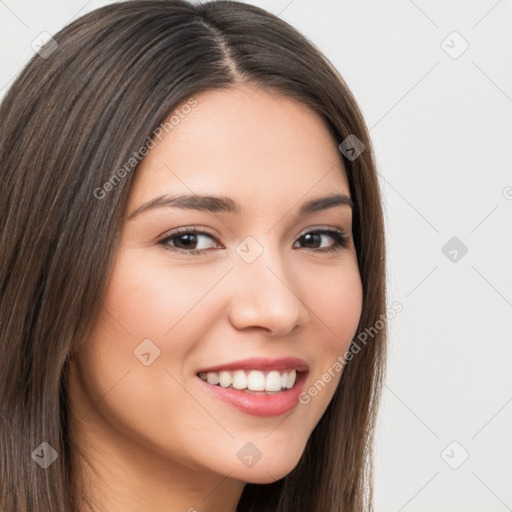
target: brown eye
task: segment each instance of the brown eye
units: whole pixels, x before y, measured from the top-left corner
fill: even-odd
[[[190,254],[197,254],[202,253],[211,248],[215,248],[216,241],[213,235],[206,232],[188,228],[186,228],[168,235],[160,241],[158,243],[168,250],[174,250]],[[213,241],[213,244],[207,240]]]
[[[319,250],[321,252],[338,250],[348,246],[348,238],[342,231],[334,230],[314,230],[316,231],[311,231],[301,236],[298,240],[302,240],[307,249]],[[327,239],[330,238],[335,241],[329,245],[322,245],[322,242]]]

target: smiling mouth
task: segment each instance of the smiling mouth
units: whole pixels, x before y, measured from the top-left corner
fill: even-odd
[[[200,372],[196,375],[207,383],[218,387],[229,388],[251,394],[276,394],[284,392],[292,388],[295,384],[297,377],[306,372],[299,372],[293,369],[279,371],[275,370],[270,371],[248,370],[223,371],[215,372]]]

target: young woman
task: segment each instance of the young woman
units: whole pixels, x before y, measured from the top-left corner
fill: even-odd
[[[0,434],[0,511],[5,512],[88,511],[214,512],[353,512],[372,509],[372,437],[385,361],[385,253],[382,205],[370,140],[358,106],[340,75],[314,45],[283,21],[261,9],[239,2],[220,1],[194,5],[180,0],[134,0],[99,8],[65,27],[34,56],[11,87],[0,108],[1,215],[0,232]]]

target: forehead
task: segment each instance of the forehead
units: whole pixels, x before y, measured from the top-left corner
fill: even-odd
[[[195,106],[181,110],[180,104],[173,110],[174,120],[172,129],[163,132],[160,139],[153,137],[155,144],[138,167],[132,187],[130,204],[139,203],[157,194],[178,192],[223,194],[238,198],[241,202],[254,201],[279,202],[287,197],[296,201],[308,194],[343,192],[349,195],[349,188],[343,162],[336,143],[321,117],[297,100],[273,91],[265,91],[255,85],[243,85],[231,90],[209,90],[194,96]]]

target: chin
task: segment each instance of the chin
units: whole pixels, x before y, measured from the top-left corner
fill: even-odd
[[[299,455],[291,460],[289,456],[279,462],[275,460],[265,463],[263,458],[253,467],[243,472],[240,478],[248,483],[263,484],[273,483],[283,478],[295,469],[300,459],[301,453],[297,454]]]

